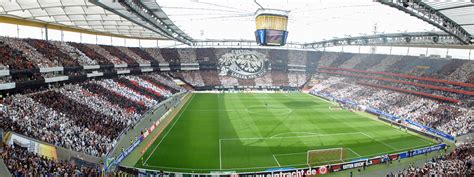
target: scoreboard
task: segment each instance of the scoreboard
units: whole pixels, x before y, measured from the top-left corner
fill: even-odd
[[[284,46],[286,43],[287,38],[288,34],[288,31],[277,30],[265,29],[260,29],[255,31],[256,39],[258,44],[264,46]]]
[[[260,9],[256,18],[256,28],[255,35],[258,45],[265,46],[285,46],[288,35],[287,27],[288,21],[288,12],[280,10],[272,9]]]

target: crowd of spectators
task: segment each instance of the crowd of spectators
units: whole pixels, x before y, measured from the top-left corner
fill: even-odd
[[[110,53],[105,49],[98,45],[88,44],[81,44],[91,49],[96,53],[99,55],[100,55],[111,62],[111,63],[116,64],[125,64],[127,63],[123,61]],[[92,53],[91,51],[90,53]]]
[[[218,73],[217,71],[209,70],[205,70],[203,71],[199,71],[203,80],[204,84],[207,86],[217,86],[221,85],[221,82],[219,78]]]
[[[384,71],[388,68],[395,63],[396,63],[402,59],[402,56],[390,55],[382,59],[381,60],[378,64],[376,64],[366,70],[370,71]]]
[[[163,57],[160,52],[160,49],[156,48],[144,48],[143,50],[149,54],[156,60],[158,60],[159,63],[168,63]]]
[[[115,144],[115,140],[124,128],[135,123],[145,112],[156,106],[159,102],[175,93],[166,88],[178,88],[174,91],[181,91],[179,87],[167,78],[157,74],[149,74],[145,76],[128,76],[122,77],[118,80],[110,79],[91,81],[84,83],[64,86],[30,94],[15,94],[4,99],[0,113],[0,128],[8,131],[12,131],[59,146],[96,156],[103,156]],[[125,82],[136,84],[132,86],[146,91],[150,94],[157,94],[157,97],[147,96],[142,92],[132,89],[130,85],[122,84]],[[150,78],[147,80],[141,77]]]
[[[114,47],[116,48],[122,52],[122,53],[131,58],[138,63],[143,64],[148,64],[151,62],[148,60],[144,59],[139,55],[138,55],[129,48],[125,47]]]
[[[130,65],[133,64],[137,64],[137,61],[136,61],[129,56],[124,53],[117,48],[117,47],[106,45],[100,45],[100,47],[101,47],[107,51],[110,55],[115,57]]]
[[[294,50],[290,50],[288,56],[289,54],[288,60],[288,64],[291,65],[297,65],[306,66],[306,62],[307,56],[306,57],[307,52],[305,52]]]
[[[4,42],[5,44],[14,49],[21,51],[25,57],[39,68],[43,68],[50,67],[58,66],[58,64],[53,62],[45,57],[34,48],[27,43],[20,39],[14,38],[4,37],[0,37],[0,40]]]
[[[134,114],[138,114],[138,118],[141,114],[145,113],[147,109],[144,104],[135,101],[129,98],[123,96],[120,93],[107,89],[101,85],[91,82],[89,83],[82,84],[82,86],[85,90],[85,91],[90,93],[94,95],[95,96],[108,101],[112,104],[116,105],[123,109],[127,112]]]
[[[120,122],[125,125],[129,125],[137,120],[140,116],[140,114],[136,112],[126,110],[117,105],[110,102],[105,99],[101,99],[99,94],[94,94],[83,88],[78,84],[72,85],[66,85],[58,90],[58,92],[77,102],[82,104],[97,112],[101,113],[110,117],[116,122]]]
[[[467,83],[474,83],[474,62],[470,61],[472,62],[467,62],[462,64],[460,67],[456,68],[453,72],[448,75],[446,79],[450,80],[466,82]]]
[[[471,141],[471,143],[465,143],[459,146],[452,152],[446,155],[435,158],[433,158],[428,162],[423,165],[424,166],[419,167],[412,165],[408,168],[397,172],[397,176],[435,176],[474,176],[474,145]]]
[[[338,56],[338,53],[334,53],[331,52],[327,53],[322,54],[322,55],[319,61],[318,66],[330,66],[332,62],[336,60]]]
[[[112,140],[118,136],[121,130],[125,129],[125,125],[119,122],[114,121],[111,117],[95,111],[73,100],[54,90],[43,92],[32,95],[33,100],[47,106],[60,113],[63,114],[76,125],[82,129],[88,131],[94,132],[99,138],[91,141],[85,142],[81,142],[87,147],[94,147],[94,150],[98,150],[93,155],[99,156],[106,153],[112,144]]]
[[[190,71],[177,73],[174,75],[180,75],[188,83],[194,86],[220,86],[218,85],[227,86],[254,86],[252,85],[261,86],[283,86],[300,87],[306,83],[307,78],[305,73],[297,72],[291,72],[271,71],[267,71],[267,73],[260,77],[248,79],[238,79],[234,77],[225,75],[225,76],[218,75],[217,71],[207,70],[209,71],[203,70],[205,71]]]
[[[0,54],[2,58],[0,65],[2,65],[2,68],[5,69],[19,70],[26,69],[31,69],[36,68],[35,64],[31,61],[30,61],[24,56],[22,52],[17,49],[11,47],[7,44],[4,41],[0,40]]]
[[[76,151],[99,156],[99,149],[90,145],[99,143],[106,146],[110,139],[82,127],[77,124],[64,113],[59,112],[35,101],[31,98],[25,95],[14,95],[6,98],[4,102],[5,108],[1,114],[2,117],[0,127],[8,132],[10,130],[33,138]]]
[[[39,53],[43,54],[43,56],[53,61],[59,65],[60,66],[79,66],[79,64],[77,61],[61,51],[56,47],[47,41],[43,40],[35,39],[24,39],[24,41],[36,49]]]
[[[306,83],[306,77],[305,73],[297,72],[289,72],[288,74],[288,78],[289,86],[294,87],[300,87],[304,84]]]
[[[153,107],[158,104],[158,100],[155,100],[140,93],[138,93],[132,89],[124,85],[119,83],[112,80],[103,80],[95,82],[103,87],[108,89],[120,95],[121,96],[125,97],[138,103],[138,104],[146,106],[148,109]]]
[[[338,77],[329,77],[314,86],[312,91],[330,94],[338,98],[342,98],[351,100],[363,105],[378,109],[399,117],[413,120],[427,125],[455,136],[465,134],[471,131],[474,127],[474,111],[470,108],[448,103],[441,102],[434,100],[413,95],[382,89],[375,88],[356,84],[353,79]]]
[[[74,47],[78,50],[84,54],[88,57],[96,61],[97,61],[98,64],[105,65],[111,64],[113,61],[114,60],[110,61],[107,59],[105,57],[94,50],[83,44],[70,42],[71,43],[67,43],[71,46]]]
[[[219,79],[222,86],[238,86],[239,84],[238,80],[237,79],[237,78],[225,75],[223,76],[219,75]]]
[[[195,50],[193,49],[182,49],[178,50],[178,53],[181,60],[181,63],[197,63]]]
[[[172,92],[159,85],[147,81],[138,76],[126,76],[125,78],[137,84],[141,87],[143,88],[147,88],[150,92],[155,93],[162,97],[166,98],[170,98],[168,97],[172,96]]]
[[[50,43],[57,47],[59,50],[68,55],[72,58],[77,60],[81,65],[96,65],[98,64],[97,61],[90,58],[78,49],[64,42],[56,41],[50,41]]]
[[[289,84],[287,72],[277,71],[271,71],[272,83],[273,86],[288,86]]]
[[[246,79],[237,78],[238,84],[238,85],[243,86],[255,86],[255,80],[254,78]]]
[[[255,79],[255,85],[258,86],[272,86],[272,76],[270,72],[267,72],[267,73],[260,77],[256,78]]]
[[[344,62],[337,67],[341,68],[353,68],[359,63],[363,61],[367,58],[368,58],[367,55],[363,54],[358,54],[360,55],[355,55],[351,58],[345,62]]]
[[[164,48],[160,50],[161,56],[168,62],[166,63],[177,65],[175,64],[180,64],[180,59],[179,55],[177,51],[177,49],[168,48]]]
[[[126,86],[126,87],[131,89],[135,92],[140,94],[150,99],[156,100],[159,101],[164,100],[164,96],[159,92],[158,92],[153,89],[148,87],[143,87],[139,85],[141,84],[135,81],[124,78],[117,78],[113,80],[121,85]],[[151,85],[152,87],[152,84],[144,84],[147,85]]]
[[[140,57],[145,60],[146,60],[151,63],[156,63],[159,61],[157,60],[142,48],[136,47],[129,47],[128,49],[132,52],[133,52]]]
[[[324,53],[319,61],[318,66],[329,66],[343,68],[351,68],[363,70],[389,72],[396,73],[400,73],[422,77],[429,77],[437,79],[443,79],[453,81],[472,83],[474,78],[470,78],[474,73],[473,69],[474,67],[474,62],[465,60],[461,60],[455,59],[451,60],[439,59],[433,59],[414,56],[377,55],[358,54],[351,57],[352,54],[342,53]]]
[[[71,163],[68,161],[59,161],[47,158],[34,153],[30,152],[25,148],[12,146],[4,145],[0,152],[0,156],[4,161],[8,169],[13,176],[99,176],[100,172],[97,168],[93,168],[79,165]]]
[[[189,71],[187,72],[180,72],[180,73],[185,81],[193,86],[205,86],[204,83],[203,79],[199,71]]]
[[[143,75],[140,77],[145,78],[146,78],[147,81],[157,84],[161,84],[166,88],[167,88],[173,92],[171,93],[176,93],[180,91],[184,91],[185,89],[177,85],[170,76],[159,74],[150,74],[148,75]]]

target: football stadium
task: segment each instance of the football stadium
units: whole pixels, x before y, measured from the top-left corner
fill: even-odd
[[[468,177],[474,175],[474,1],[384,0],[98,0],[2,0],[0,8],[0,177],[61,176],[96,177],[192,177],[196,176],[223,177],[295,177],[312,176],[335,177]]]

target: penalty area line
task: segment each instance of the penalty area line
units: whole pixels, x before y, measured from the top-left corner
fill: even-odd
[[[281,166],[275,155],[274,154],[272,155],[274,159],[280,168]]]
[[[398,148],[396,148],[382,141],[378,140],[367,134],[363,132],[361,132],[362,134],[374,140],[375,141],[376,141],[394,150],[398,150]]]
[[[363,157],[362,156],[350,148],[346,148],[355,154],[359,157]]]
[[[219,158],[220,170],[222,170],[222,154],[221,156],[222,150],[221,143],[221,139],[219,139]]]

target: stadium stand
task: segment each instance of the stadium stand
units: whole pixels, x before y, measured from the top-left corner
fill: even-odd
[[[470,143],[464,143],[456,147],[454,151],[446,155],[431,159],[431,160],[420,167],[414,166],[410,166],[409,168],[393,173],[388,174],[388,176],[474,176],[474,170],[473,166],[474,160],[474,146],[472,142]]]
[[[59,161],[45,158],[33,153],[29,152],[26,148],[3,145],[3,151],[0,153],[0,157],[5,160],[8,169],[13,176],[100,176],[100,169],[97,167],[93,167],[81,166],[73,164],[68,161]]]
[[[102,55],[98,53],[92,49],[85,45],[84,44],[76,43],[70,42],[72,43],[67,43],[70,45],[74,47],[83,53],[88,57],[94,60],[99,64],[104,65],[108,65],[113,63],[107,59]]]
[[[131,76],[95,81],[72,85],[66,85],[60,88],[54,88],[31,94],[18,94],[8,97],[4,101],[5,108],[2,112],[2,129],[9,130],[28,136],[33,137],[52,144],[96,156],[103,156],[112,146],[115,139],[125,127],[134,123],[148,110],[165,98],[182,89],[158,74],[142,75],[153,82],[135,76]],[[125,102],[122,100],[130,100]]]
[[[79,64],[77,61],[61,51],[56,47],[47,41],[43,40],[33,39],[24,39],[24,41],[33,47],[40,53],[45,57],[52,61],[58,66],[70,67],[73,66],[78,66]]]
[[[384,89],[384,87],[373,87],[358,83],[353,79],[347,79],[339,77],[330,77],[325,80],[317,84],[313,88],[313,92],[320,92],[333,95],[339,98],[343,98],[351,100],[370,107],[376,108],[401,117],[411,119],[429,126],[431,126],[456,136],[459,135],[465,134],[471,131],[474,125],[473,118],[474,112],[467,107],[433,100],[428,98],[391,90]]]
[[[36,49],[31,46],[27,43],[21,40],[21,39],[5,37],[1,37],[0,39],[4,41],[7,45],[14,49],[16,49],[22,52],[28,60],[35,64],[38,68],[43,68],[56,66],[58,66],[53,64],[53,62],[46,58],[40,53],[36,51]]]
[[[474,88],[474,61],[432,59],[422,57],[299,51],[250,49],[264,54],[272,68],[258,78],[244,79],[221,75],[217,65],[220,56],[231,49],[179,49],[133,48],[39,40],[35,39],[20,39],[0,37],[0,52],[4,58],[1,62],[2,67],[11,71],[32,71],[1,78],[1,83],[43,80],[49,78],[90,74],[88,71],[39,73],[39,68],[63,66],[74,67],[97,65],[117,74],[111,65],[127,64],[133,73],[127,76],[109,77],[81,82],[30,90],[6,96],[2,103],[1,122],[0,128],[11,131],[58,146],[102,158],[112,148],[122,130],[140,120],[143,115],[161,102],[184,89],[176,84],[170,76],[176,77],[195,87],[234,86],[277,86],[301,88],[311,79],[316,79],[312,92],[323,93],[346,99],[433,127],[454,136],[464,135],[473,131],[473,103],[472,99]],[[96,173],[95,169],[85,169],[41,158],[15,147],[6,147],[2,157],[13,164],[8,167],[13,174],[65,174]],[[463,173],[468,173],[459,160],[467,157],[455,157],[449,156],[433,160],[422,168],[411,168],[399,174],[430,173],[452,173],[456,167]],[[185,71],[173,70],[169,72],[142,74],[137,67],[141,64],[151,64],[155,66],[159,63],[179,66],[185,63],[199,63],[199,70]],[[22,161],[4,153],[9,152],[48,164],[56,164],[62,169],[38,167],[39,171],[21,167]],[[435,165],[449,168],[442,171],[432,172]],[[294,71],[295,67],[306,71]]]

